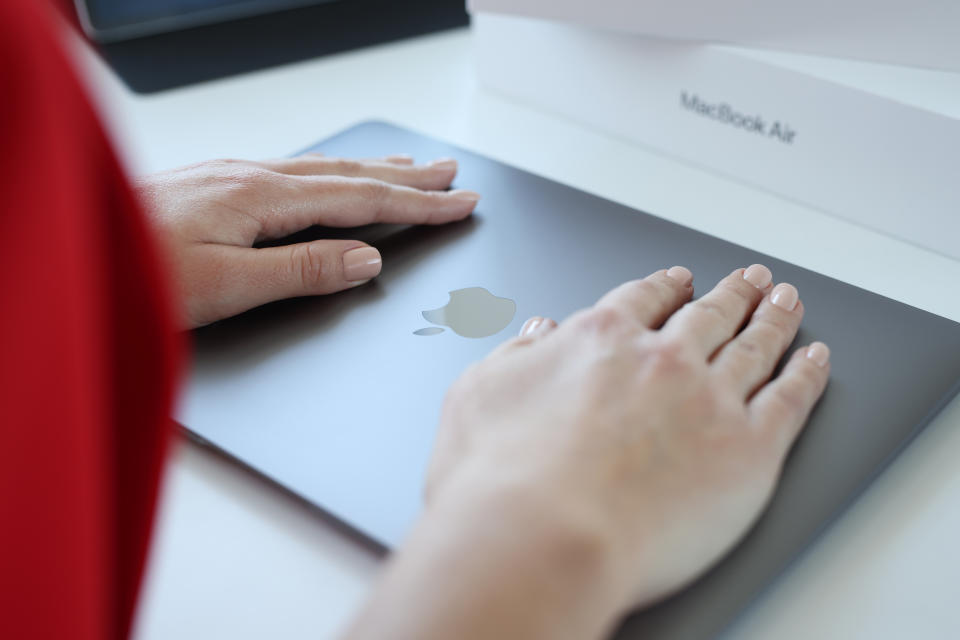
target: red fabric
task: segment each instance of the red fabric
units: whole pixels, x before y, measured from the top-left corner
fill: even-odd
[[[165,447],[170,433],[169,411],[179,350],[166,290],[149,230],[91,108],[67,64],[46,11],[53,10],[37,0],[0,0],[0,297],[0,615],[0,637],[14,639],[98,640],[127,638],[141,576]]]

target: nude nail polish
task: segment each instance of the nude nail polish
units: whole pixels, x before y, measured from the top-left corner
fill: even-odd
[[[433,169],[446,170],[453,170],[457,169],[458,165],[457,160],[450,158],[442,158],[429,163],[428,167]]]
[[[372,247],[361,247],[346,251],[342,256],[344,277],[348,282],[355,283],[368,280],[376,276],[380,273],[382,265],[382,259],[378,250]]]
[[[678,281],[683,285],[687,285],[691,283],[693,279],[693,275],[690,270],[682,266],[674,266],[667,270],[666,275],[671,278]]]
[[[448,192],[448,195],[454,198],[475,203],[481,198],[480,194],[474,191],[458,189]]]
[[[537,328],[541,326],[544,321],[544,318],[536,316],[527,320],[521,329],[519,336],[525,336],[530,334],[534,332]]]
[[[783,282],[775,287],[771,295],[771,303],[786,310],[791,311],[795,309],[799,300],[799,294],[796,288],[792,285]]]
[[[747,268],[743,274],[743,278],[759,289],[765,289],[772,281],[773,277],[771,272],[765,265],[755,264]]]
[[[828,363],[830,355],[830,350],[823,342],[814,342],[807,349],[806,357],[815,362],[818,366],[823,367]]]

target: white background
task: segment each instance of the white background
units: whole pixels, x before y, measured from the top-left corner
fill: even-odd
[[[88,54],[80,57],[133,171],[142,173],[214,157],[260,158],[286,155],[360,120],[372,117],[391,120],[534,172],[761,251],[956,320],[960,320],[960,263],[651,153],[640,148],[480,91],[474,79],[469,32],[464,29],[145,97],[130,94]],[[180,442],[170,462],[136,634],[138,640],[234,638],[322,638],[334,635],[369,592],[381,560],[288,496],[192,444]],[[960,403],[954,401],[864,496],[729,632],[729,638],[960,638],[956,600],[960,561]]]

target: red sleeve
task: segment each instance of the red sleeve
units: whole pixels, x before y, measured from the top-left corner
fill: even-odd
[[[169,411],[179,350],[166,288],[145,222],[93,112],[66,63],[43,3],[35,0],[1,0],[0,7],[0,197],[0,462],[0,637],[84,640],[121,639],[128,635],[147,545],[164,451],[170,432]]]

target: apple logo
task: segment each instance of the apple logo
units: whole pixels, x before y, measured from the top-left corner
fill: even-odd
[[[470,287],[449,292],[449,301],[445,306],[435,309],[421,312],[425,320],[442,327],[435,326],[417,330],[414,334],[422,336],[436,335],[443,332],[442,326],[448,327],[461,336],[471,338],[481,338],[490,336],[501,331],[509,325],[516,313],[516,304],[513,300],[496,296],[483,287]]]

